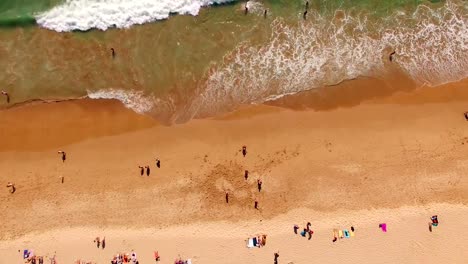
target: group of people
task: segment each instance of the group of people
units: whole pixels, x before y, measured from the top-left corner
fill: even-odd
[[[100,237],[96,237],[96,239],[92,242],[96,243],[97,248],[98,248],[102,247],[100,248],[105,249],[106,245],[106,241],[104,236],[102,240],[101,241]]]
[[[149,176],[150,176],[151,171],[150,166],[146,165],[148,166],[138,166],[138,167],[140,170],[140,174],[142,177],[145,173],[146,170],[146,175]],[[155,163],[157,168],[160,168],[161,167],[161,163],[160,159],[156,159]]]
[[[310,227],[311,227],[311,223],[309,221],[306,225],[306,226],[300,233],[300,234],[302,237],[306,237],[307,234],[308,236],[308,240],[310,240],[311,239],[314,232]],[[298,234],[298,231],[299,227],[297,224],[293,226],[294,233],[297,234]]]
[[[23,251],[23,258],[25,261],[25,263],[38,264],[43,264],[45,260],[46,257],[44,256],[39,256],[35,255],[34,251],[26,249],[26,250]],[[50,264],[57,264],[55,255],[51,257],[49,257]],[[18,251],[20,251],[19,249]]]
[[[120,253],[113,257],[112,261],[111,259],[111,264],[121,264],[128,263],[135,264],[139,264],[136,254],[133,250],[131,253]]]

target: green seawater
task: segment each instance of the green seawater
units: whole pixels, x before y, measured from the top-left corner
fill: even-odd
[[[31,25],[35,14],[48,10],[62,1],[56,0],[5,0],[0,3],[0,58],[0,88],[10,91],[14,103],[35,99],[62,99],[79,97],[99,91],[118,90],[138,93],[137,99],[155,105],[150,114],[166,119],[183,120],[195,116],[194,112],[199,111],[205,114],[210,112],[210,100],[216,103],[213,112],[233,109],[239,104],[262,102],[264,98],[334,84],[348,78],[354,78],[361,75],[379,77],[379,71],[385,71],[388,52],[396,49],[399,53],[399,67],[420,78],[422,83],[434,76],[449,62],[456,68],[447,67],[447,73],[440,74],[440,78],[449,81],[464,74],[464,65],[468,65],[468,51],[463,50],[465,23],[452,21],[467,21],[467,1],[455,0],[448,6],[446,1],[410,0],[309,0],[309,12],[307,22],[302,19],[306,1],[298,0],[264,0],[259,10],[253,10],[246,16],[243,12],[243,2],[204,8],[197,17],[175,15],[166,20],[132,26],[128,29],[91,30],[84,32],[59,33]],[[111,57],[110,48],[115,48],[116,58]],[[424,29],[424,25],[436,30],[432,33]],[[449,28],[454,34],[446,35],[444,30]],[[432,44],[431,35],[441,43]],[[263,9],[268,9],[268,16],[263,18]],[[381,44],[383,38],[388,42],[388,46]],[[444,82],[434,79],[436,84]],[[427,69],[419,72],[418,67]],[[384,32],[394,32],[394,36]]]
[[[51,9],[54,6],[62,3],[62,0],[2,0],[0,3],[0,27],[25,26],[35,24],[35,14]]]

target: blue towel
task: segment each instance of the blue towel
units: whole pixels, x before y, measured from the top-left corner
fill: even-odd
[[[301,235],[301,236],[305,237],[306,235],[306,231],[304,230],[300,233]]]
[[[343,230],[345,238],[349,238],[350,236],[349,231],[347,230]]]

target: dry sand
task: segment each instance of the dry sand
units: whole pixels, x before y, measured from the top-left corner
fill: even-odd
[[[136,249],[143,263],[149,263],[153,249],[159,249],[163,255],[163,263],[168,263],[180,254],[201,263],[245,263],[249,261],[273,263],[273,251],[280,250],[280,263],[340,263],[347,261],[354,263],[465,263],[467,254],[463,246],[468,233],[466,224],[468,193],[468,133],[463,113],[467,109],[468,94],[465,81],[455,84],[359,100],[359,104],[345,107],[334,106],[325,111],[295,111],[273,106],[250,107],[222,117],[192,121],[183,125],[161,126],[151,119],[133,113],[116,102],[84,100],[13,108],[0,112],[1,135],[0,154],[0,183],[5,184],[10,181],[16,184],[17,192],[9,195],[7,187],[0,194],[0,215],[1,263],[19,263],[17,250],[28,247],[47,254],[55,250],[65,263],[80,257],[104,263],[119,251]],[[348,227],[352,224],[360,230],[355,238],[331,244],[331,228]],[[246,250],[243,239],[257,232],[266,232],[269,236],[266,248]],[[311,242],[292,235],[292,224],[303,225],[310,220],[317,234]],[[426,228],[431,214],[440,214],[441,225],[431,234]],[[109,242],[105,251],[95,249],[92,240],[98,235],[105,236]],[[139,175],[138,165],[150,165],[153,169],[149,177]],[[389,232],[383,235],[376,226],[382,221],[390,223]],[[57,152],[60,148],[67,152],[67,161],[63,164]],[[244,158],[239,151],[242,145],[248,145],[248,155]],[[162,169],[156,169],[153,162],[157,156],[162,160]],[[263,180],[263,189],[260,193],[255,189],[258,178]],[[225,190],[230,193],[230,204],[224,202]],[[247,182],[242,176],[245,169],[251,172]],[[260,210],[253,209],[254,199],[259,201]]]

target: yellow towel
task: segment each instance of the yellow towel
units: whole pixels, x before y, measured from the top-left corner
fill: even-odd
[[[342,239],[343,238],[343,234],[342,230],[339,230],[339,238]]]
[[[348,231],[350,232],[350,236],[353,237],[355,236],[353,235],[355,235],[353,231]]]

